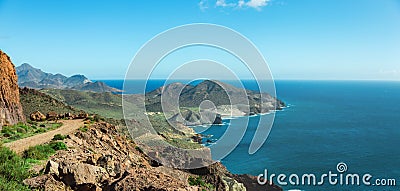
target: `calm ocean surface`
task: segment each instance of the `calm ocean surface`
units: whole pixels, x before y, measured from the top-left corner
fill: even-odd
[[[289,174],[294,173],[300,176],[306,173],[312,173],[316,175],[319,181],[319,176],[330,171],[337,174],[336,165],[340,162],[345,162],[348,167],[347,173],[357,173],[361,175],[368,173],[374,177],[370,180],[373,184],[376,178],[396,178],[396,184],[400,185],[400,82],[346,81],[276,81],[277,97],[291,106],[276,113],[275,121],[271,132],[266,142],[258,152],[252,155],[248,155],[248,148],[260,116],[250,118],[248,130],[238,147],[227,157],[221,161],[232,173],[257,175],[263,173],[266,168],[269,174]],[[384,187],[372,186],[368,187],[356,186],[333,186],[329,185],[326,178],[324,186],[281,186],[286,190],[292,189],[311,190],[400,190],[400,186],[392,187]],[[218,139],[225,131],[227,125],[213,126],[203,133],[213,135],[212,139]],[[122,89],[122,80],[101,80],[111,86]],[[163,80],[154,80],[148,83],[148,91],[163,85]],[[255,89],[254,84],[246,81],[244,85],[249,89]],[[235,120],[243,120],[243,117],[224,121],[233,125]],[[130,89],[128,93],[140,93]]]

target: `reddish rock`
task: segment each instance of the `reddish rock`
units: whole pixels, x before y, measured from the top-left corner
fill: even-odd
[[[0,129],[4,125],[10,125],[15,124],[21,121],[25,121],[25,119],[20,101],[19,91],[18,84],[17,85],[18,79],[16,73],[15,68],[10,59],[9,56],[0,50]]]

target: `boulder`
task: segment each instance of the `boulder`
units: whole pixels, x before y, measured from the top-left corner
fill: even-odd
[[[33,121],[42,121],[46,120],[46,116],[39,111],[37,111],[31,114],[30,115],[30,119]]]
[[[59,176],[59,164],[50,160],[49,160],[47,164],[46,165],[44,172],[44,174],[49,174]]]
[[[48,113],[47,112],[46,118],[49,120],[54,120],[58,119],[59,116],[56,112],[52,111]]]

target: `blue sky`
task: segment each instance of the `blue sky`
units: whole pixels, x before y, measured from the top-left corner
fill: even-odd
[[[26,0],[0,0],[0,48],[10,55],[16,66],[26,62],[47,72],[69,74],[83,73],[92,79],[122,79],[133,57],[142,45],[159,33],[176,26],[193,23],[211,23],[225,26],[234,29],[250,39],[259,49],[265,57],[275,79],[319,79],[334,80],[355,79],[400,80],[400,1],[392,0],[236,0],[229,1],[203,0],[116,1],[46,0],[35,1]],[[235,67],[233,61],[230,67]]]

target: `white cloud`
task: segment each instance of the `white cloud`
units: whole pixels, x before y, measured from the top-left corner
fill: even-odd
[[[224,0],[217,0],[216,2],[216,6],[219,7],[233,7],[237,5],[234,3],[226,3],[226,1]]]
[[[225,8],[229,7],[230,8],[247,8],[247,7],[256,9],[257,10],[261,10],[262,7],[267,6],[270,0],[237,0],[228,2],[226,2],[230,0],[215,0],[215,7],[220,7]],[[210,7],[208,5],[208,0],[200,0],[199,6],[201,10],[204,10]]]
[[[249,7],[255,8],[256,9],[260,9],[262,7],[266,6],[270,0],[251,0],[246,3],[245,4]],[[244,0],[240,0],[242,1]]]
[[[208,5],[208,0],[200,0],[199,5],[200,9],[203,11],[209,8]]]

